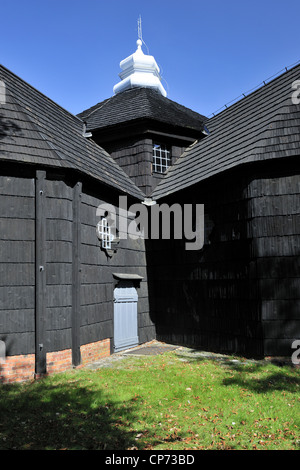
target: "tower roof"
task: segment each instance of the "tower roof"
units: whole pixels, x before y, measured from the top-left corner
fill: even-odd
[[[136,87],[117,94],[105,100],[82,112],[78,115],[86,124],[87,131],[94,131],[124,124],[135,123],[142,120],[148,120],[183,129],[187,132],[189,131],[194,135],[201,135],[205,126],[206,117],[169,99],[161,95],[158,91],[144,87]]]

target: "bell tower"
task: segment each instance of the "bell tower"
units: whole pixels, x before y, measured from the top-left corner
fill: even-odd
[[[91,132],[92,138],[112,156],[139,188],[143,190],[146,196],[150,195],[157,183],[161,180],[168,169],[189,145],[205,136],[205,117],[167,98],[167,93],[161,82],[160,70],[154,57],[143,52],[142,48],[143,44],[141,22],[139,17],[138,26],[138,38],[136,42],[137,48],[135,52],[124,59],[120,63],[121,72],[119,74],[120,81],[113,87],[113,96],[78,115],[84,121],[87,132]]]

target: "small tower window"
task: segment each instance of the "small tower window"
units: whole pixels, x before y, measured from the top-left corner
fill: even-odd
[[[166,146],[167,145],[154,143],[153,146],[153,172],[160,173],[165,173],[171,164],[171,154],[170,149]]]

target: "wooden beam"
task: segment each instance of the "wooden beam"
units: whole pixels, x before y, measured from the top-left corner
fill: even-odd
[[[80,298],[81,276],[81,261],[80,257],[81,247],[81,203],[82,183],[77,182],[73,190],[73,234],[72,257],[72,362],[75,367],[81,363],[80,342]]]
[[[45,207],[46,203],[45,184],[46,172],[42,171],[36,171],[35,198],[35,373],[38,375],[46,373],[46,358],[45,329],[46,307],[46,212]]]

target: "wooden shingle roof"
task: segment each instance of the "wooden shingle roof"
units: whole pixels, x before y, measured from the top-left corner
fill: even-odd
[[[195,184],[212,176],[239,165],[251,162],[296,156],[300,156],[300,104],[292,104],[293,82],[300,79],[300,65],[297,65],[241,100],[206,122],[210,134],[194,145],[188,148],[170,169],[154,190],[152,194],[153,199],[158,199]]]
[[[21,162],[44,165],[52,167],[69,168],[79,171],[93,178],[122,192],[143,200],[144,194],[110,156],[107,152],[91,140],[83,136],[84,125],[81,119],[71,114],[8,70],[0,64],[0,79],[5,89],[5,98],[1,97],[0,106],[0,160],[4,161]]]
[[[140,87],[127,90],[117,94],[90,108],[77,115],[86,122],[87,130],[90,131],[97,130],[126,123],[133,122],[137,120],[145,119],[167,124],[177,127],[183,127],[200,133],[203,130],[206,117],[191,110],[163,96],[157,91],[150,88],[138,88]]]

